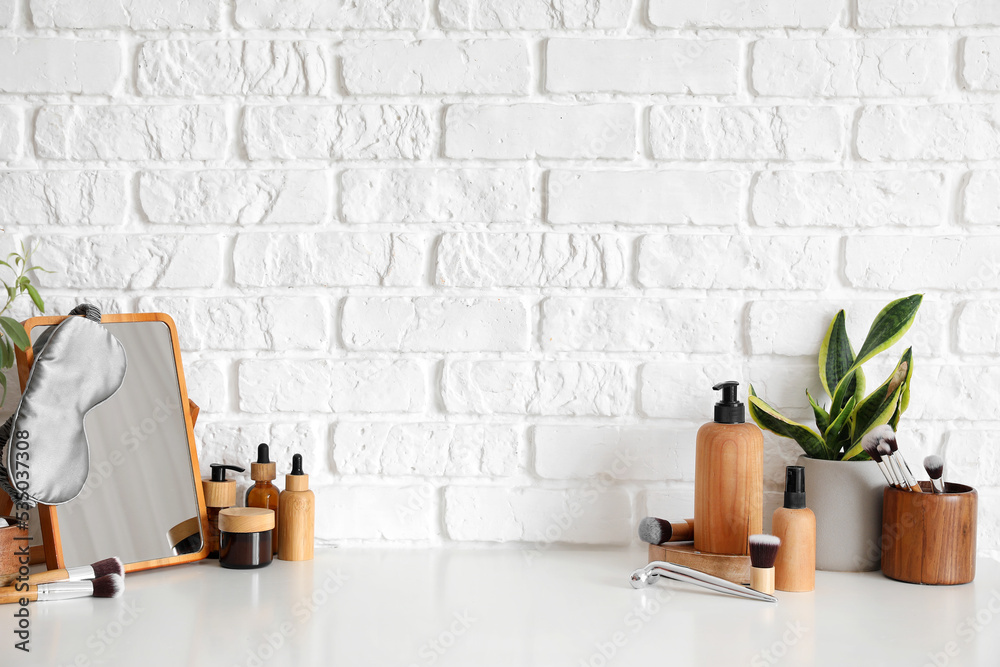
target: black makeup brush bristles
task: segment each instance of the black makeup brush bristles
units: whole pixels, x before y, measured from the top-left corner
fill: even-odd
[[[933,492],[940,493],[944,493],[944,485],[942,480],[944,469],[944,461],[940,456],[934,455],[929,455],[924,460],[924,467],[931,481]]]
[[[659,545],[670,541],[672,534],[672,526],[668,521],[654,517],[645,517],[640,522],[638,530],[639,537],[645,542],[654,545]]]
[[[749,553],[751,561],[751,565],[755,568],[768,569],[773,567],[776,559],[781,542],[777,536],[764,534],[758,534],[749,536]]]
[[[861,443],[862,447],[867,454],[878,463],[882,463],[882,457],[878,450],[880,442],[880,439],[874,431],[870,431],[863,438]]]
[[[100,578],[112,574],[118,575],[121,578],[124,574],[124,569],[121,560],[117,557],[112,557],[93,563],[91,566],[94,572],[94,578]]]
[[[121,596],[124,591],[124,580],[121,575],[113,574],[109,574],[93,580],[93,597],[104,598],[116,598]]]
[[[944,464],[943,460],[940,456],[934,455],[929,455],[924,460],[924,466],[927,473],[932,480],[941,478],[943,474]]]

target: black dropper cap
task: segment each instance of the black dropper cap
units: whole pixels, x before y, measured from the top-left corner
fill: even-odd
[[[715,404],[714,417],[714,421],[718,423],[733,424],[745,422],[745,411],[744,404],[738,400],[738,387],[739,383],[736,381],[726,381],[713,386],[714,391],[722,390],[722,400]]]
[[[303,467],[302,463],[303,459],[301,454],[294,454],[292,460],[292,466],[291,475],[304,475]]]
[[[266,464],[270,463],[269,458],[269,448],[266,443],[262,443],[258,445],[258,460],[254,463],[261,464]]]
[[[784,499],[784,507],[790,509],[802,509],[806,507],[806,498],[804,476],[805,471],[803,466],[786,466],[786,473]]]
[[[245,469],[239,466],[213,463],[214,464],[210,464],[211,472],[211,482],[226,482],[226,471],[231,470],[244,473]]]

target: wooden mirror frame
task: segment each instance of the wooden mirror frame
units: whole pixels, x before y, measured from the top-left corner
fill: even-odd
[[[101,323],[154,322],[164,323],[169,329],[182,404],[188,406],[184,413],[192,471],[196,490],[203,543],[201,551],[158,559],[125,564],[125,572],[134,572],[201,560],[207,558],[209,547],[206,537],[207,513],[193,428],[198,412],[198,407],[188,399],[176,326],[172,318],[164,313],[137,313],[133,314],[106,314],[102,316]],[[65,568],[60,534],[57,507],[39,503],[37,507],[47,570]],[[33,348],[29,347],[24,351],[16,349],[17,369],[22,394],[29,377],[34,355]],[[29,338],[34,327],[56,325],[68,316],[43,316],[24,320],[23,325]],[[0,515],[8,514],[13,501],[0,492]]]

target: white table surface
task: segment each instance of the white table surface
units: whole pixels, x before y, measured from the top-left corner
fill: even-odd
[[[41,603],[31,606],[31,655],[13,650],[13,604],[0,609],[0,665],[200,665],[261,667],[275,665],[479,666],[566,665],[574,667],[641,664],[730,666],[977,665],[1000,666],[1000,563],[981,559],[975,583],[954,587],[917,586],[892,581],[879,574],[818,573],[815,593],[778,593],[778,605],[728,597],[663,580],[644,590],[632,590],[627,575],[646,563],[644,550],[564,550],[524,551],[504,548],[489,550],[318,550],[314,562],[275,562],[264,570],[227,571],[212,561],[128,575],[123,598]]]

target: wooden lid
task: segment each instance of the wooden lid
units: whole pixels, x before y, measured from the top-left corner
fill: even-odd
[[[206,506],[215,508],[222,507],[230,507],[236,504],[236,480],[229,480],[222,482],[215,482],[203,479],[203,484]]]
[[[268,481],[276,479],[276,462],[271,462],[269,463],[251,463],[251,478],[255,481]]]
[[[253,533],[271,530],[275,528],[275,518],[273,510],[262,508],[239,508],[231,507],[219,511],[219,528],[221,532],[238,533]]]

